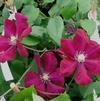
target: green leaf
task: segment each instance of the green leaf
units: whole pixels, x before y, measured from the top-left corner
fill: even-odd
[[[85,19],[86,20],[81,20],[81,22],[80,22],[83,29],[85,29],[87,31],[89,36],[91,36],[94,32],[96,28],[96,23],[93,21]]]
[[[93,98],[93,94],[88,96],[83,100],[81,101],[94,101]]]
[[[68,0],[57,0],[57,3],[50,9],[48,13],[49,13],[50,16],[59,15],[60,15],[60,14],[62,10],[65,6],[70,5],[68,4],[73,1]]]
[[[43,4],[46,4],[54,2],[54,0],[43,0]]]
[[[26,69],[25,70],[25,66],[24,62],[18,59],[14,59],[16,60],[11,61],[10,68],[14,77],[14,79],[19,79],[25,71]],[[19,69],[18,68],[20,68],[20,72]]]
[[[25,98],[25,100],[23,101],[34,101],[29,99],[30,98]]]
[[[72,17],[77,11],[77,4],[74,0],[73,3],[71,0],[68,5],[63,8],[61,13],[64,18],[68,19]]]
[[[95,89],[97,94],[99,93],[100,95],[100,81],[96,81],[98,82],[94,82],[89,85],[86,90],[84,94],[84,98],[85,98],[90,95],[93,94],[93,89]]]
[[[19,10],[23,5],[24,4],[28,5],[29,4],[33,4],[34,2],[34,0],[14,0],[14,4],[16,5],[17,10]]]
[[[42,37],[43,34],[46,33],[46,29],[40,26],[34,26],[32,27],[32,31],[31,35],[37,37]]]
[[[38,44],[39,43],[38,39],[32,36],[27,36],[29,37],[25,37],[22,41],[23,44],[29,46],[34,46]]]
[[[22,0],[23,4],[27,4],[26,5],[30,4],[34,4],[36,2],[33,0]]]
[[[91,7],[91,0],[85,0],[87,1],[82,0],[78,0],[78,4],[79,10],[81,13],[85,13],[89,11]]]
[[[60,15],[61,9],[57,4],[55,5],[50,9],[48,13],[49,13],[50,16],[59,15]]]
[[[64,28],[64,24],[62,18],[59,16],[53,18],[52,19],[51,17],[48,23],[47,30],[50,37],[59,45],[60,44],[60,40],[61,40]]]
[[[2,34],[3,29],[3,25],[1,25],[0,28],[0,34]]]
[[[0,68],[0,86],[4,80],[3,74],[1,69],[1,65]]]
[[[38,39],[32,36],[27,36],[29,37],[25,37],[22,41],[22,42],[24,45],[33,46],[37,45],[39,42],[40,41],[36,40]]]
[[[10,17],[9,16],[9,15],[8,11],[6,7],[5,6],[2,12],[2,15],[3,19]]]
[[[23,89],[20,93],[16,94],[12,97],[11,97],[10,101],[24,101],[26,99],[30,100],[31,101],[32,101],[32,94],[33,92],[36,93],[35,89],[33,87],[29,87],[31,88],[28,88],[24,90]]]
[[[65,94],[62,94],[59,96],[49,101],[71,101],[71,100],[68,94],[64,93]]]
[[[15,3],[17,9],[18,11],[21,7],[23,3],[23,0],[14,0],[14,5]]]
[[[1,15],[0,20],[0,24],[3,24],[3,17]],[[0,31],[1,31],[1,30],[0,29]]]
[[[58,5],[62,8],[68,5],[70,4],[68,3],[75,1],[73,0],[74,1],[68,0],[57,0],[57,5]]]
[[[39,8],[36,8],[32,5],[27,5],[23,8],[22,13],[28,17],[28,20],[31,25],[32,25],[35,20],[36,20],[39,15]]]
[[[33,93],[32,95],[33,99],[33,101],[45,101],[43,98]]]

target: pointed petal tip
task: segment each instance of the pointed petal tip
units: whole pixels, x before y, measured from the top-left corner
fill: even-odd
[[[22,18],[26,19],[28,18],[21,13],[16,12],[18,13],[15,14],[16,20],[18,18]]]

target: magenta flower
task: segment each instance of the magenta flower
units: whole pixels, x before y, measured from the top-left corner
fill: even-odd
[[[46,52],[42,58],[41,57],[41,61],[39,55],[36,55],[35,57],[35,61],[38,68],[38,73],[37,73],[33,71],[31,71],[26,74],[24,82],[26,87],[28,87],[34,85],[34,86],[36,90],[39,95],[46,99],[50,99],[57,96],[62,93],[64,92],[64,87],[63,89],[64,83],[64,77],[62,76],[61,75],[59,71],[59,68],[56,67],[58,67],[57,64],[58,66],[57,60],[53,52]]]
[[[78,84],[82,86],[88,85],[88,84],[92,82],[92,81],[91,77],[97,75],[99,75],[100,73],[100,44],[99,46],[96,42],[89,40],[89,39],[86,33],[86,32],[81,29],[78,29],[74,38],[72,39],[62,39],[61,42],[61,48],[59,49],[58,50],[62,53],[64,58],[63,59],[61,62],[60,67],[60,72],[66,76],[67,77],[71,76],[74,72],[75,71],[76,71],[75,74],[76,72],[74,79],[76,82]]]
[[[28,52],[27,51],[21,43],[22,39],[27,36],[29,35],[32,30],[30,26],[29,28],[27,21],[27,17],[26,17],[19,13],[16,13],[15,18],[16,16],[16,21],[12,20],[14,21],[7,19],[5,20],[4,25],[4,36],[0,36],[0,62],[3,62],[11,60],[15,58],[16,54],[16,50],[18,50],[18,51],[20,55],[20,56],[24,57],[28,55]]]

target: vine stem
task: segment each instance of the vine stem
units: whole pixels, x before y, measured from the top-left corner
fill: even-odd
[[[19,85],[21,80],[23,79],[26,74],[31,68],[31,65],[24,73],[21,77],[16,84]]]
[[[9,89],[9,90],[4,93],[4,94],[0,96],[0,99],[6,95],[13,90],[11,89]]]
[[[26,74],[31,68],[31,65],[24,73],[21,77],[16,84],[17,85],[20,87],[19,85],[21,80],[23,79]],[[4,94],[0,96],[0,99],[4,96],[8,94],[8,93],[12,91],[12,89],[8,89],[10,90],[7,90]]]
[[[76,69],[75,71],[72,78],[68,84],[68,88],[70,86],[73,81],[77,71]]]
[[[26,48],[32,51],[41,53],[47,50],[45,47],[43,50],[39,50],[32,48],[31,48],[27,46],[23,46]]]

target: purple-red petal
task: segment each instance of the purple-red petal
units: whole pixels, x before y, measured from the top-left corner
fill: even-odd
[[[61,74],[62,74],[68,77],[72,75],[76,67],[76,62],[70,60],[64,59],[61,61],[60,68],[60,70]]]
[[[9,48],[5,50],[0,52],[0,62],[10,61],[14,59],[16,56],[16,46],[13,46],[9,47]]]
[[[29,87],[33,85],[36,86],[40,85],[41,81],[39,75],[37,74],[32,70],[30,71],[25,75],[24,79],[24,83],[25,87]]]
[[[53,93],[58,95],[64,92],[65,91],[63,87],[59,86],[56,85],[50,82],[48,82],[47,85],[48,85],[47,88],[47,92],[52,93],[53,96]]]
[[[24,30],[28,28],[28,26],[27,17],[21,14],[21,13],[17,13],[15,14],[16,20],[16,28],[19,39]]]
[[[4,23],[4,35],[7,37],[15,36],[16,34],[16,29],[15,22],[11,20],[7,19],[6,19]]]
[[[17,48],[20,55],[20,56],[25,57],[29,56],[28,55],[28,52],[26,48],[19,42],[17,42]]]
[[[32,31],[32,29],[33,28],[29,27],[25,29],[19,38],[19,40],[21,40],[25,37],[29,35]]]
[[[72,40],[70,39],[61,39],[61,47],[63,51],[68,57],[73,58],[75,53],[75,51]]]
[[[43,74],[42,70],[40,57],[39,54],[35,54],[34,57],[35,62],[38,69],[38,73],[42,75]]]
[[[87,58],[89,59],[93,59],[97,60],[100,59],[100,46],[99,45],[97,46],[91,47],[93,48],[87,47],[88,48],[89,48],[87,52]]]
[[[51,72],[50,79],[55,85],[61,86],[64,86],[64,78],[61,74],[59,69],[54,72],[52,74]]]
[[[87,60],[85,64],[86,64],[86,67],[89,73],[93,75],[100,75],[100,61],[98,60]]]
[[[74,79],[75,79],[76,83],[80,85],[81,86],[86,86],[92,82],[92,81],[87,72],[85,68],[84,64],[80,64],[77,69],[77,72]]]
[[[0,52],[3,51],[7,50],[10,46],[10,42],[6,37],[2,36],[0,36]]]
[[[73,42],[75,50],[80,51],[84,51],[84,50],[87,45],[89,41],[89,39],[86,32],[84,30],[80,29],[78,29],[74,38],[73,37]]]
[[[42,59],[42,63],[45,70],[45,72],[50,73],[56,70],[57,66],[58,65],[57,60],[54,53],[52,52],[47,52],[43,55]]]

